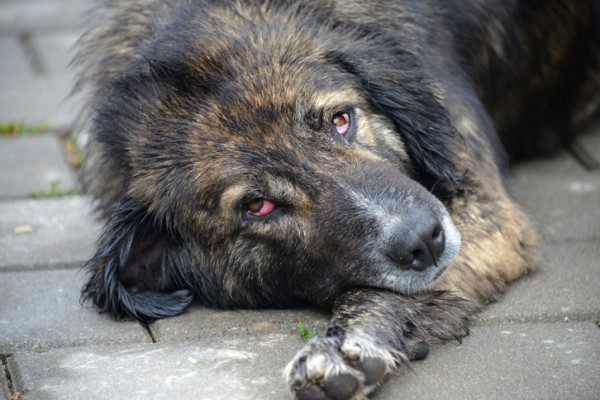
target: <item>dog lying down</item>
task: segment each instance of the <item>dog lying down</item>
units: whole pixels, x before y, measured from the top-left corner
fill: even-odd
[[[284,370],[292,394],[299,399],[362,399],[375,390],[397,366],[427,355],[430,344],[465,337],[469,317],[502,294],[510,282],[535,269],[539,240],[529,221],[509,195],[506,182],[507,156],[516,159],[553,152],[568,140],[570,133],[598,92],[597,41],[592,0],[534,2],[477,0],[453,2],[428,0],[314,1],[102,0],[78,46],[79,85],[90,92],[85,114],[92,135],[84,177],[106,223],[95,254],[85,267],[90,277],[81,294],[101,311],[147,323],[182,313],[193,304],[225,308],[289,307],[305,303],[333,311],[329,328],[309,341]]]

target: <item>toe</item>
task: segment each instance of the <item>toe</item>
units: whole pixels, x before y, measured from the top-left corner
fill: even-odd
[[[325,392],[330,399],[337,400],[347,400],[353,397],[359,387],[359,384],[356,378],[351,375],[347,374],[343,374],[341,375],[333,376],[325,382],[323,388]]]
[[[386,367],[385,363],[382,359],[369,357],[363,360],[356,365],[365,375],[365,385],[369,386],[374,384],[380,381],[385,375],[386,371]]]
[[[414,347],[411,352],[410,355],[411,360],[422,360],[426,358],[429,354],[429,344],[424,342],[421,342],[416,344],[415,343]]]
[[[305,386],[296,392],[297,393],[296,398],[299,400],[329,400],[327,396],[321,389],[321,388],[312,382],[308,382]]]

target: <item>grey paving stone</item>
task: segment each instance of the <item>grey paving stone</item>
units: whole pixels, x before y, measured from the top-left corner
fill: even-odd
[[[74,270],[56,270],[52,271],[0,273],[0,353],[10,353],[18,349],[24,349],[41,351],[56,347],[68,347],[98,344],[131,343],[150,343],[151,340],[146,330],[138,324],[130,321],[117,323],[105,315],[101,315],[90,308],[80,306],[79,301],[80,290],[83,284],[84,273]]]
[[[556,174],[551,170],[541,172],[534,169],[523,168],[513,174],[511,181],[511,188],[518,202],[523,205],[529,214],[537,224],[544,238],[549,242],[565,240],[600,238],[600,172],[584,172],[577,174]]]
[[[544,260],[539,270],[530,276],[526,277],[512,285],[504,299],[499,302],[488,307],[478,318],[479,323],[488,323],[508,321],[544,321],[579,320],[584,319],[591,320],[600,318],[600,248],[600,242],[596,241],[574,242],[555,243],[547,246],[543,252]]]
[[[0,34],[11,34],[16,32],[39,31],[44,31],[83,26],[84,17],[92,2],[89,0],[2,0],[0,3]]]
[[[65,191],[75,188],[76,184],[74,177],[65,159],[60,142],[56,136],[49,134],[43,134],[36,136],[8,137],[0,137],[0,186],[0,198],[29,198],[31,193],[50,190],[52,181],[60,181],[59,189]]]
[[[404,369],[397,373],[373,400],[420,399],[466,400],[473,399],[597,399],[600,392],[600,330],[593,323],[577,323],[567,324],[546,324],[507,325],[500,327],[476,327],[460,346],[450,344],[434,348],[426,360],[412,364],[413,371]]]
[[[28,78],[26,73],[18,71],[9,73],[1,73],[0,78],[0,84],[2,88],[0,95],[0,121],[24,121],[29,125],[34,125],[46,123],[54,130],[64,131],[70,129],[78,116],[81,106],[81,96],[69,96],[72,85],[72,76],[67,74],[48,76],[35,76]]]
[[[203,338],[197,341],[180,343],[60,349],[42,353],[16,353],[8,360],[17,390],[29,390],[30,399],[67,399],[75,400],[118,399],[139,400],[167,398],[171,399],[235,400],[254,399],[269,400],[290,398],[280,372],[302,342],[298,337],[282,334],[270,334],[265,336],[222,339],[218,338]]]
[[[71,60],[74,55],[74,46],[80,34],[78,31],[61,31],[51,35],[43,34],[34,34],[31,39],[32,45],[39,55],[41,63],[43,64],[45,74],[50,75],[66,75],[70,77],[74,77],[74,71],[69,66]]]
[[[63,267],[81,265],[93,255],[94,247],[100,231],[100,224],[93,219],[90,210],[90,202],[88,198],[82,196],[52,200],[20,200],[0,202],[0,271]]]
[[[297,334],[297,323],[302,323],[309,329],[314,328],[322,332],[326,327],[330,317],[328,313],[308,309],[294,310],[218,310],[201,307],[193,307],[189,312],[179,316],[157,321],[149,326],[157,341],[162,342],[193,339],[216,336],[250,334],[263,334],[270,333]]]
[[[0,63],[0,75],[4,75],[14,71],[20,71],[24,77],[31,77],[33,72],[25,56],[24,50],[19,43],[19,40],[17,36],[11,36],[7,37],[0,37],[0,51],[4,54],[10,54],[10,57],[4,57]]]
[[[23,38],[14,35],[0,38],[0,53],[5,54],[10,54],[9,60],[0,62],[0,84],[2,88],[0,95],[0,121],[25,121],[26,124],[35,125],[47,122],[52,129],[61,130],[66,130],[71,128],[79,112],[82,99],[82,95],[70,96],[74,74],[74,70],[66,68],[73,54],[70,50],[78,35],[76,31],[68,30],[49,34],[32,34],[23,45]],[[2,7],[0,3],[0,16]]]

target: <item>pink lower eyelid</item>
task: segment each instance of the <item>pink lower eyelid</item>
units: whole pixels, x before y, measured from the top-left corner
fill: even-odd
[[[275,206],[275,205],[272,201],[268,200],[264,200],[261,209],[255,214],[258,216],[262,216],[266,215],[270,213],[274,210]]]

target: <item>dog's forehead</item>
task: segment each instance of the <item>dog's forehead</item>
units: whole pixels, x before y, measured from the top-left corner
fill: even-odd
[[[351,77],[324,62],[318,62],[311,60],[284,60],[274,63],[267,63],[263,58],[270,56],[267,54],[250,55],[241,62],[226,66],[226,70],[212,71],[208,78],[212,84],[208,96],[203,98],[211,101],[214,106],[224,111],[249,112],[258,109],[270,109],[282,116],[299,109],[315,109],[329,108],[359,101],[359,92]],[[206,79],[200,75],[197,79]]]
[[[332,63],[327,55],[332,45],[301,18],[297,19],[287,13],[279,13],[276,6],[273,10],[259,10],[249,7],[242,7],[233,14],[228,13],[203,21],[200,26],[196,26],[197,21],[190,22],[190,29],[185,31],[189,36],[183,38],[180,32],[174,36],[168,36],[165,41],[155,52],[159,57],[171,53],[173,48],[186,48],[171,56],[175,64],[183,62],[186,70],[202,89],[197,95],[199,100],[205,101],[211,112],[220,111],[227,114],[249,113],[257,110],[272,109],[274,117],[292,116],[300,108],[334,107],[348,102],[351,98],[356,102],[359,85],[353,76]],[[245,13],[260,13],[260,18],[248,18]]]
[[[313,60],[289,60],[288,62],[270,63],[263,62],[267,55],[250,55],[242,62],[236,62],[222,70],[214,70],[206,75],[197,76],[196,79],[210,81],[210,85],[203,85],[204,91],[194,95],[202,105],[198,110],[197,118],[214,128],[227,130],[235,134],[255,134],[262,131],[269,132],[277,130],[284,132],[305,121],[309,115],[331,115],[349,106],[355,106],[364,102],[361,92],[351,76],[324,62],[317,62]],[[205,62],[201,59],[195,62]]]

